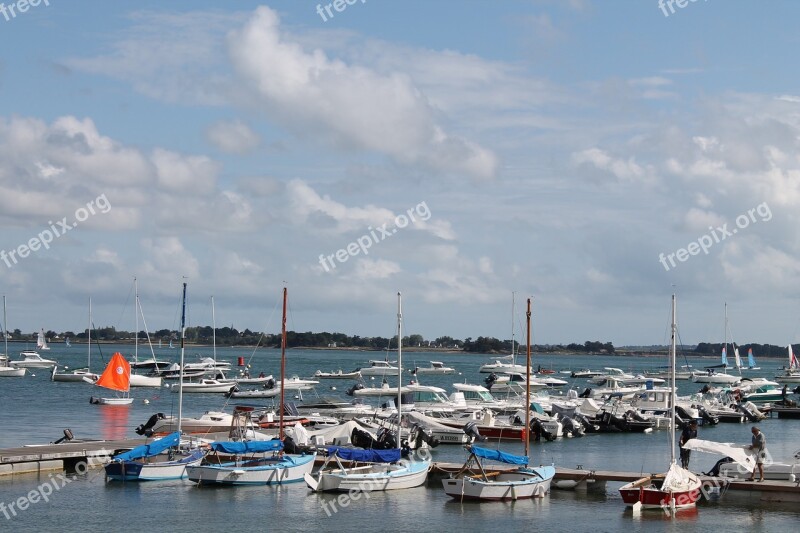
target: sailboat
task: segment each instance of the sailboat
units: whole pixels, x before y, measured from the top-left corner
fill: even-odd
[[[524,455],[520,456],[470,444],[466,448],[470,455],[464,465],[456,475],[443,481],[444,492],[456,500],[480,500],[497,501],[527,499],[544,496],[549,492],[552,479],[555,475],[555,466],[528,467],[529,461],[529,440],[527,428],[522,435],[524,442]],[[531,302],[530,297],[527,301],[527,355],[526,372],[529,379],[531,375]],[[487,474],[482,463],[482,459],[491,460],[517,466],[519,468]],[[525,427],[530,429],[530,385],[526,385],[526,414]],[[478,467],[480,474],[468,474],[473,464]]]
[[[425,483],[431,463],[430,459],[419,461],[401,461],[401,424],[398,424],[396,441],[397,448],[390,450],[358,450],[333,446],[327,448],[328,456],[325,462],[315,476],[310,473],[305,474],[304,479],[311,490],[319,492],[324,491],[380,491],[418,487]],[[397,315],[398,347],[398,380],[402,384],[402,317],[402,306],[401,293],[397,292]],[[398,386],[397,399],[397,421],[402,420],[402,387]],[[339,459],[355,462],[355,466],[345,468]],[[335,466],[328,466],[333,458]]]
[[[728,325],[727,302],[725,305],[725,329],[724,342],[721,354],[721,364],[707,367],[705,373],[695,373],[692,378],[692,382],[701,383],[720,384],[731,385],[740,381],[741,377],[728,374],[726,371],[729,366],[729,362],[727,357],[728,335],[729,330]],[[741,361],[735,344],[731,344],[734,348],[736,368],[741,368]],[[722,368],[722,372],[716,372],[716,368]]]
[[[105,466],[106,475],[110,480],[131,481],[148,481],[182,479],[187,476],[186,467],[200,464],[205,453],[190,441],[187,448],[181,451],[182,430],[181,426],[182,412],[182,393],[179,397],[177,431],[145,445],[139,446],[128,452],[115,456],[110,463]],[[185,346],[185,322],[186,292],[187,284],[183,283],[181,326],[181,341],[180,364],[183,369]],[[164,451],[169,451],[165,461],[162,455]]]
[[[792,345],[788,345],[788,353],[789,363],[784,374],[780,376],[775,376],[775,381],[782,383],[800,383],[800,365],[796,357],[793,352]]]
[[[288,291],[283,288],[283,307],[281,353],[281,398],[279,406],[279,439],[268,441],[225,441],[215,442],[210,445],[212,452],[208,454],[200,465],[186,467],[189,480],[199,484],[244,485],[260,485],[299,482],[313,469],[316,453],[299,455],[283,453],[285,400],[284,389],[286,358],[286,326]]]
[[[670,360],[672,378],[670,427],[668,432],[670,440],[670,466],[665,474],[652,474],[622,486],[619,490],[624,503],[637,509],[646,508],[655,508],[674,511],[681,508],[694,507],[701,494],[701,481],[696,475],[676,464],[675,451],[676,388],[674,378],[675,370],[677,334],[676,301],[674,293],[672,299],[672,314]]]
[[[50,348],[47,343],[43,329],[41,329],[38,335],[37,342],[37,349],[40,350],[44,351],[48,351],[51,349]]]
[[[750,370],[760,370],[760,367],[758,367],[754,358],[753,352],[753,348],[749,348],[748,351],[748,365],[747,369]]]
[[[71,348],[72,346],[70,342],[70,341],[69,337],[66,337],[65,340],[65,348]]]
[[[135,311],[134,309],[136,323],[135,326],[135,340],[134,361],[133,368],[139,368],[138,353],[139,313],[141,312],[144,323],[144,315],[142,310],[138,292],[138,281],[134,277],[135,295]],[[158,376],[147,376],[131,373],[131,387],[160,387],[162,384],[162,378]],[[147,333],[148,337],[148,344],[150,344],[151,354],[151,360],[155,365],[156,370],[159,366],[159,362],[155,360],[155,355],[152,349],[152,345],[149,343],[149,333]],[[145,331],[147,331],[146,321],[145,324]]]
[[[87,353],[87,368],[76,369],[70,372],[57,373],[57,366],[54,366],[51,376],[51,381],[58,382],[87,382],[92,383],[96,382],[99,376],[91,372],[91,341],[92,319],[92,306],[90,297],[89,302],[89,326],[87,330],[88,334]]]
[[[3,295],[3,335],[5,347],[4,354],[0,358],[0,377],[22,377],[26,374],[27,370],[26,368],[17,368],[9,366],[8,361],[8,334],[6,328],[6,299]]]
[[[129,394],[130,388],[130,365],[124,358],[121,353],[117,352],[113,355],[108,365],[103,373],[97,381],[95,385],[122,393],[122,396],[108,397],[91,397],[89,402],[94,404],[119,406],[124,405],[130,405],[133,401]]]

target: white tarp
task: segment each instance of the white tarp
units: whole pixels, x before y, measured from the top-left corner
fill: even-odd
[[[751,472],[755,469],[755,454],[745,445],[738,445],[730,443],[722,443],[694,438],[688,441],[683,447],[685,449],[708,453],[716,454],[729,457],[746,469]]]

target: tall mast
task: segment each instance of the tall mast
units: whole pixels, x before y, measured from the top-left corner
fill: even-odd
[[[139,325],[138,318],[139,306],[138,283],[136,276],[134,279],[135,291],[135,307],[134,311],[135,317],[135,349],[134,358],[135,362],[138,362],[138,335]]]
[[[727,302],[725,302],[724,305],[725,327],[724,336],[724,347],[726,354],[725,366],[723,371],[727,371],[727,361],[728,331],[728,321],[727,306]]]
[[[531,358],[531,299],[528,297],[527,302],[526,318],[527,326],[527,337],[526,342],[527,346],[526,369],[526,406],[525,411],[526,415],[525,422],[525,428],[523,432],[523,436],[525,441],[524,446],[524,455],[528,457],[529,449],[529,436],[528,434],[530,430],[530,406],[531,402],[530,397]]]
[[[288,296],[288,292],[286,287],[283,288],[283,307],[281,337],[281,388],[279,412],[279,440],[282,442],[284,438],[284,423],[285,379],[285,364],[286,336],[287,301]]]
[[[8,345],[7,341],[8,341],[7,329],[6,320],[7,320],[6,315],[6,297],[4,294],[3,299],[3,326],[4,348],[4,355],[8,356]]]
[[[211,298],[212,316],[212,326],[213,331],[212,333],[213,357],[215,364],[216,368],[216,350],[215,331],[216,333],[215,316],[214,297],[212,294]]]
[[[511,320],[511,340],[512,344],[511,348],[512,361],[512,365],[516,365],[515,356],[515,323],[514,325],[515,319],[515,293],[513,290],[512,293]]]
[[[91,341],[92,319],[92,302],[90,296],[89,301],[89,313],[88,336],[88,345],[87,364],[90,369],[91,367]]]
[[[179,398],[178,413],[178,432],[181,432],[182,410],[183,382],[184,376],[185,335],[185,321],[186,301],[187,283],[183,282],[182,301],[181,324],[181,342],[179,380],[179,393],[178,400]]]
[[[401,292],[398,290],[397,297],[397,319],[398,341],[398,382],[397,405],[398,422],[397,441],[397,446],[399,450],[401,446],[402,405],[402,323],[402,315]]]
[[[670,442],[671,464],[675,464],[675,436],[674,432],[675,428],[676,406],[676,341],[677,332],[676,303],[676,298],[674,294],[672,296],[672,313],[671,336],[671,346],[670,350],[671,368],[671,408],[670,431]]]

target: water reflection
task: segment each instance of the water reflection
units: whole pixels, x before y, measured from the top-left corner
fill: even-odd
[[[103,440],[121,440],[126,438],[129,430],[129,406],[114,406],[102,405],[97,407],[99,407],[101,414]]]

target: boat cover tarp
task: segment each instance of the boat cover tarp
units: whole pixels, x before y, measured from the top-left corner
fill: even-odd
[[[278,440],[270,440],[268,441],[249,441],[241,442],[225,441],[213,442],[210,446],[213,451],[235,454],[256,453],[262,452],[278,451],[283,448],[282,442]]]
[[[690,440],[682,446],[684,449],[716,454],[729,457],[752,473],[755,466],[755,455],[748,449],[746,445],[737,445],[729,443],[722,443],[694,438]]]
[[[383,463],[393,463],[401,460],[401,450],[397,449],[384,450],[366,449],[358,449],[333,446],[327,448],[329,455],[335,454],[342,459],[352,461]]]
[[[115,456],[113,460],[122,461],[130,461],[141,458],[155,456],[172,447],[178,447],[180,443],[181,432],[174,432],[162,438],[155,440],[150,443],[136,447],[129,451]]]
[[[528,456],[519,456],[495,450],[488,449],[476,446],[471,446],[471,452],[478,457],[486,459],[493,460],[509,464],[520,465],[527,465],[529,461]]]

